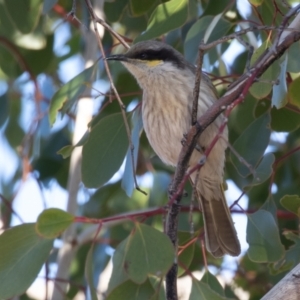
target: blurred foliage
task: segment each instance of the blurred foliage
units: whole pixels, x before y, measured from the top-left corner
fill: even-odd
[[[72,80],[65,83],[62,74],[64,64],[71,58],[78,57],[82,59],[86,47],[84,35],[88,28],[89,16],[85,2],[77,5],[76,16],[83,24],[65,17],[72,7],[71,1],[59,0],[0,0],[0,125],[4,149],[14,157],[17,163],[5,162],[13,168],[10,178],[3,171],[0,178],[1,220],[5,230],[11,226],[14,201],[29,176],[34,177],[42,191],[50,192],[54,183],[58,183],[63,189],[67,189],[70,158],[63,159],[58,150],[67,158],[73,149],[70,145],[75,123],[76,104],[82,93],[95,82],[108,81],[101,58],[88,69],[71,76]],[[167,202],[167,191],[172,178],[173,169],[163,164],[154,153],[141,129],[141,113],[138,104],[142,94],[134,78],[118,63],[110,66],[116,87],[126,107],[136,112],[126,114],[135,147],[134,155],[138,177],[152,173],[153,184],[150,189],[142,184],[141,189],[147,192],[146,196],[133,189],[132,164],[127,164],[114,181],[109,181],[122,164],[127,153],[127,158],[131,157],[123,118],[117,101],[103,84],[96,92],[94,118],[89,125],[90,132],[82,139],[83,151],[82,173],[85,186],[81,184],[80,191],[85,200],[79,203],[78,215],[88,218],[108,218],[117,215],[158,209],[155,213],[135,218],[131,217],[103,230],[90,251],[91,240],[78,246],[69,274],[70,286],[67,299],[73,299],[79,291],[85,291],[86,284],[93,290],[91,275],[99,276],[109,261],[108,246],[115,249],[113,274],[110,281],[108,299],[134,299],[151,299],[164,299],[160,278],[167,270],[174,256],[169,241],[161,233],[164,223],[161,209]],[[260,81],[253,85],[244,101],[232,111],[228,124],[230,147],[227,152],[225,180],[230,180],[248,197],[248,207],[243,207],[248,213],[247,239],[251,249],[241,257],[234,272],[232,284],[223,289],[214,275],[206,272],[200,282],[194,280],[190,299],[197,299],[200,291],[205,299],[237,298],[233,291],[238,287],[249,294],[249,299],[259,299],[291,269],[300,262],[298,229],[299,213],[300,159],[299,42],[293,45],[282,59],[271,66]],[[212,25],[208,41],[212,41],[241,29],[240,24],[249,21],[268,26],[279,25],[288,9],[282,1],[252,0],[250,5],[237,5],[235,1],[193,0],[115,0],[104,2],[104,16],[109,25],[130,42],[156,38],[165,41],[183,53],[188,61],[195,63],[199,43]],[[21,299],[30,299],[25,291],[37,275],[52,247],[52,238],[57,238],[72,220],[60,212],[51,211],[51,222],[42,214],[36,227],[46,226],[46,230],[35,231],[33,224],[20,225],[6,231],[0,237],[0,299],[7,298],[22,293]],[[187,183],[188,196],[182,200],[183,209],[179,219],[179,276],[204,268],[204,261],[199,237],[203,233],[201,213],[193,213],[194,234],[190,233],[191,224],[188,209],[192,193],[191,186]],[[220,94],[224,93],[226,86],[244,72],[247,64],[248,49],[241,45],[242,50],[238,53],[230,40],[205,53],[203,67],[213,80]],[[277,30],[263,30],[241,37],[256,48],[252,57],[251,64],[272,42]],[[124,51],[123,47],[106,31],[103,38],[105,53]],[[207,253],[207,264],[215,266],[218,273],[223,269],[222,259],[215,259]],[[48,263],[55,263],[58,254],[55,249],[48,258]],[[78,223],[78,235],[91,225]],[[14,263],[21,251],[25,252],[18,264]],[[230,60],[225,60],[223,53],[230,50]],[[68,36],[63,45],[59,42],[63,35]],[[149,258],[150,266],[144,260],[144,256]],[[275,88],[274,81],[282,79]],[[132,262],[129,267],[124,260]]]

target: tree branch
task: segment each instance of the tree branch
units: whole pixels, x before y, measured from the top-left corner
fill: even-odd
[[[268,68],[273,63],[280,58],[291,45],[300,39],[300,20],[300,15],[297,15],[294,21],[286,29],[285,26],[291,17],[298,12],[300,5],[290,10],[284,19],[281,25],[281,29],[278,34],[272,47],[268,48],[264,52],[257,60],[249,71],[243,75],[230,86],[224,96],[214,103],[198,120],[196,124],[192,126],[186,137],[186,141],[181,150],[174,177],[170,187],[169,203],[172,203],[168,215],[167,234],[170,238],[176,250],[177,248],[177,238],[178,224],[179,204],[182,198],[184,177],[188,167],[188,163],[196,145],[198,139],[201,134],[220,114],[226,110],[231,110],[235,105],[243,100],[250,87]],[[178,299],[176,287],[177,276],[173,275],[177,273],[177,261],[175,261],[172,267],[166,276],[167,299]],[[205,46],[202,45],[201,49],[206,50]]]
[[[300,264],[298,264],[295,268],[290,271],[285,277],[270,290],[261,300],[277,300],[281,299],[290,300],[294,300],[299,299],[300,289]]]

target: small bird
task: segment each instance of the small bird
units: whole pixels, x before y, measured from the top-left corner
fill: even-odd
[[[127,53],[108,56],[107,60],[120,61],[136,79],[143,91],[142,108],[142,114],[144,129],[151,146],[163,162],[176,167],[182,146],[181,141],[191,127],[191,119],[196,67],[184,59],[181,53],[165,43],[151,40],[134,44]],[[225,253],[237,257],[240,253],[240,244],[233,223],[229,209],[226,203],[224,192],[222,187],[227,135],[227,126],[222,135],[211,151],[200,171],[197,179],[196,173],[191,174],[191,180],[195,187],[199,205],[204,217],[205,237],[206,249],[215,257],[222,257]],[[189,163],[189,168],[195,166],[204,156],[204,152],[218,132],[224,117],[221,115],[210,125],[206,129],[200,136]],[[198,119],[217,99],[216,90],[208,77],[202,73],[198,106]]]

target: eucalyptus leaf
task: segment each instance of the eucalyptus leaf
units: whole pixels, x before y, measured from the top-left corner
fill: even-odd
[[[46,260],[53,246],[53,239],[45,239],[40,237],[35,230],[35,224],[31,223],[19,225],[7,230],[0,235],[0,299],[6,299],[14,297],[24,293],[36,278],[39,272]]]
[[[283,107],[287,104],[287,87],[286,78],[287,66],[288,56],[284,54],[284,57],[280,64],[280,73],[278,78],[279,82],[279,83],[274,85],[273,87],[272,100],[272,106],[274,106],[278,109],[282,108]]]
[[[36,225],[36,229],[38,234],[45,238],[47,238],[52,239],[57,237],[72,224],[74,220],[74,216],[63,210],[55,208],[51,208],[43,211],[39,216]]]
[[[84,184],[88,187],[98,188],[107,182],[118,170],[124,160],[126,152],[128,148],[128,139],[123,118],[121,113],[116,113],[103,118],[91,129],[88,141],[84,144],[82,154],[82,179]]]
[[[188,0],[171,0],[161,4],[157,6],[150,17],[146,31],[136,38],[134,42],[142,41],[155,38],[160,36],[183,25],[187,21],[188,15]]]
[[[34,30],[34,29],[38,23],[39,18],[41,14],[42,4],[42,0],[21,0],[23,1],[15,0],[4,0],[5,8],[10,17],[10,18],[17,28],[23,33],[28,33]]]
[[[233,144],[233,147],[240,157],[238,157],[233,153],[231,151],[231,159],[235,167],[241,176],[246,177],[255,171],[255,169],[268,145],[271,132],[270,127],[270,113],[265,113],[251,123],[241,135],[237,139]]]
[[[280,199],[280,202],[283,207],[287,210],[295,214],[300,218],[300,197],[297,195],[286,195]]]
[[[171,266],[174,260],[174,248],[169,238],[164,234],[153,228],[143,224],[136,223],[135,228],[131,233],[129,237],[120,244],[115,251],[113,260],[114,262],[114,267],[112,277],[109,286],[109,290],[118,285],[129,277],[134,283],[141,284],[146,281],[148,275],[152,274],[160,277],[164,276]]]
[[[251,86],[249,90],[252,95],[256,98],[258,99],[262,99],[268,96],[270,93],[272,89],[272,82],[277,79],[280,72],[280,67],[278,62],[274,62],[263,74],[260,78],[257,83],[255,83]],[[257,60],[264,51],[270,47],[271,47],[271,44],[267,41],[266,40],[253,54],[251,60],[251,65]]]
[[[248,255],[251,260],[255,262],[274,262],[282,258],[284,254],[284,248],[280,240],[278,228],[276,223],[271,213],[264,210],[259,210],[252,214],[248,214],[247,235],[247,241],[249,244]]]

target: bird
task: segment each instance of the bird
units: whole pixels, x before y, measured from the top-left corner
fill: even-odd
[[[142,115],[144,130],[151,146],[160,159],[166,164],[176,167],[182,146],[182,140],[191,127],[193,92],[195,81],[196,67],[187,61],[181,53],[166,43],[154,40],[149,40],[136,43],[125,54],[113,54],[106,57],[108,61],[120,61],[135,78],[143,91],[142,102]],[[199,161],[205,159],[205,162],[199,172],[198,177],[196,172],[191,174],[190,178],[195,188],[200,210],[203,214],[206,249],[216,258],[228,254],[232,256],[238,256],[241,251],[240,245],[230,212],[227,205],[223,189],[223,181],[225,157],[225,151],[227,147],[228,133],[227,126],[206,159],[204,154],[205,150],[219,132],[219,128],[224,120],[224,116],[220,115],[213,123],[208,126],[200,136],[194,149],[189,162],[189,169],[197,165]],[[217,91],[207,75],[202,71],[198,105],[198,118],[205,113],[210,106],[218,99]]]

